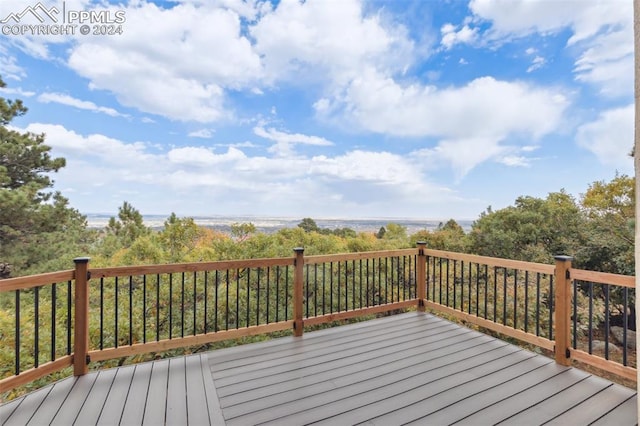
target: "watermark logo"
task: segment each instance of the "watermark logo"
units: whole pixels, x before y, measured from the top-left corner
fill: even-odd
[[[87,10],[67,9],[66,2],[62,2],[62,11],[55,6],[48,8],[39,2],[34,5],[28,6],[21,11],[13,11],[0,20],[2,34],[7,36],[42,35],[121,35],[123,31],[123,25],[126,21],[125,10]]]

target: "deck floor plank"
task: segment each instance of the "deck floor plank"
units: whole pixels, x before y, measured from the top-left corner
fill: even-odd
[[[193,355],[185,358],[186,380],[185,385],[188,393],[186,398],[187,408],[187,414],[188,424],[193,425],[201,425],[210,423],[207,398],[203,376],[200,355]]]
[[[117,370],[115,368],[101,371],[92,374],[96,375],[95,382],[88,395],[75,421],[76,424],[83,425],[96,424],[100,416],[111,388],[113,381],[115,378]]]
[[[359,423],[393,425],[413,422],[417,424],[506,424],[523,425],[549,423],[554,424],[637,424],[637,392],[574,368],[558,366],[553,360],[428,314],[411,312],[308,333],[301,338],[287,337],[194,355],[167,359],[95,372],[79,378],[69,378],[0,406],[0,419],[10,424],[49,424],[53,420],[61,424],[97,424],[105,425],[172,424],[252,425],[257,424],[298,425],[312,423],[350,425]]]
[[[116,374],[112,382],[109,393],[106,398],[103,408],[97,423],[100,425],[107,425],[118,424],[122,418],[122,414],[133,378],[135,368],[129,367],[123,367],[116,369]]]
[[[589,424],[595,421],[605,413],[627,400],[629,396],[625,389],[621,386],[613,384],[567,411],[552,420],[547,424],[552,425],[581,424]]]
[[[73,387],[65,399],[63,404],[51,423],[53,425],[62,425],[64,426],[74,424],[76,419],[86,400],[96,380],[97,374],[90,374],[78,377],[77,377]]]
[[[28,423],[30,419],[48,395],[54,386],[50,385],[31,393],[21,400],[14,400],[12,406],[7,405],[0,407],[0,423],[4,426],[22,426]],[[9,406],[6,410],[2,410],[7,406]]]
[[[50,391],[31,418],[28,424],[35,425],[50,424],[58,411],[64,402],[67,396],[72,389],[77,378],[69,378],[55,383]]]
[[[169,358],[169,366],[166,405],[166,424],[175,425],[188,422],[187,409],[187,404],[188,390],[186,386],[185,368],[186,366],[185,357]]]
[[[153,363],[143,363],[138,365],[127,367],[133,369],[133,373],[129,389],[122,413],[120,423],[124,425],[137,425],[142,424],[144,416],[144,411],[150,383],[151,374]]]
[[[582,374],[578,373],[573,369],[565,369],[562,373],[536,384],[494,404],[488,405],[461,420],[457,424],[461,426],[467,425],[472,426],[482,423],[487,424],[496,424],[505,420],[521,411],[526,407],[539,403],[549,398],[553,398],[557,394],[587,378]]]
[[[165,418],[167,399],[167,391],[169,367],[169,360],[153,361],[151,376],[149,384],[149,390],[146,401],[143,420],[143,424],[152,426],[154,425],[165,424]]]

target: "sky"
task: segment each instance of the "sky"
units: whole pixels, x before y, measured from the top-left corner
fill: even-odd
[[[610,181],[617,173],[633,175],[633,29],[633,0],[360,0],[297,0],[125,1],[119,2],[2,0],[0,7],[0,75],[7,84],[0,97],[23,100],[30,112],[10,123],[13,129],[45,134],[53,155],[67,158],[66,166],[53,176],[55,186],[80,212],[115,214],[125,200],[144,214],[177,214],[181,216],[237,215],[330,218],[366,218],[475,219],[490,206],[495,210],[512,205],[519,195],[539,197],[564,189],[578,199],[594,181]]]

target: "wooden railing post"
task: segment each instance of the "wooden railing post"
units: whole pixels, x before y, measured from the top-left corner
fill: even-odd
[[[555,359],[558,364],[567,366],[571,364],[570,355],[571,329],[571,280],[570,273],[573,258],[569,256],[555,256],[556,265],[554,278],[556,283],[554,303],[555,305]]]
[[[416,278],[418,305],[418,311],[423,312],[425,311],[426,289],[426,256],[424,251],[426,247],[426,242],[420,241],[416,243],[418,248],[418,254],[416,264]]]
[[[304,248],[299,247],[294,249],[295,255],[295,260],[294,267],[295,265],[294,280],[293,310],[294,318],[294,336],[302,336],[304,327],[303,316],[303,297],[304,275]]]
[[[74,350],[73,354],[74,376],[80,376],[88,373],[89,319],[88,265],[90,258],[86,257],[74,259],[75,267],[75,280],[74,317]]]

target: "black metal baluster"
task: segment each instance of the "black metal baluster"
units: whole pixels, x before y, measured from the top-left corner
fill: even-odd
[[[610,326],[609,322],[610,318],[610,299],[609,294],[610,286],[602,284],[605,290],[605,359],[609,360],[609,338]]]
[[[439,304],[442,304],[442,259],[440,259],[438,263],[438,294]]]
[[[464,268],[465,262],[461,260],[460,287],[461,292],[460,297],[460,311],[464,312],[464,288],[465,284],[464,277]]]
[[[52,308],[51,315],[51,354],[50,361],[54,361],[56,357],[56,311],[57,297],[56,288],[57,284],[53,282],[51,289]]]
[[[236,302],[235,317],[236,321],[235,328],[239,330],[240,324],[240,312],[239,308],[240,294],[240,272],[239,268],[237,269],[236,270],[236,299],[235,297]]]
[[[479,316],[480,295],[479,290],[479,263],[476,263],[476,279],[475,277],[476,285],[476,293],[475,297],[476,303],[476,316]]]
[[[537,272],[536,283],[536,336],[540,336],[540,286],[541,274]]]
[[[326,264],[324,262],[322,265],[322,314],[325,315],[326,313],[325,299],[326,297],[326,275],[325,268]]]
[[[329,270],[330,276],[330,298],[329,302],[330,306],[330,313],[333,313],[333,262],[330,262],[330,266]]]
[[[506,325],[507,311],[507,268],[503,268],[503,274],[504,272],[503,281],[503,325]]]
[[[524,294],[525,300],[525,305],[524,310],[525,308],[524,317],[524,331],[528,333],[528,313],[529,309],[528,304],[529,295],[528,291],[529,281],[529,272],[525,270],[525,281],[524,286],[525,296]]]
[[[114,341],[114,347],[117,348],[119,343],[118,334],[118,320],[119,316],[118,301],[119,285],[118,281],[118,277],[115,277],[114,283]]]
[[[517,307],[518,303],[517,292],[517,282],[518,270],[514,269],[514,287],[513,318],[514,316],[513,323],[513,329],[517,328]]]
[[[226,293],[226,305],[225,324],[225,330],[229,330],[229,271],[227,268],[226,273],[226,287],[225,285]]]
[[[259,266],[257,269],[257,281],[256,302],[256,326],[260,324],[260,281],[261,269]]]
[[[552,274],[550,277],[550,291],[548,300],[549,308],[549,340],[553,340],[553,325],[554,295],[554,277]]]
[[[289,297],[289,265],[285,266],[285,287],[287,290],[285,293],[285,320],[289,319],[288,315]]]
[[[128,339],[129,345],[132,345],[133,343],[132,335],[133,331],[132,323],[133,321],[133,279],[131,275],[129,277],[129,328]]]
[[[338,302],[337,308],[337,312],[341,312],[341,294],[340,290],[341,286],[341,264],[339,260],[337,263],[337,304]]]
[[[156,341],[160,341],[160,291],[161,281],[160,274],[156,274]]]
[[[146,306],[147,298],[147,284],[146,275],[143,275],[143,329],[143,343],[147,342],[146,336],[147,320],[147,310]]]
[[[204,334],[208,334],[208,271],[204,270],[204,299],[203,303],[204,317],[203,322],[204,330]]]
[[[588,334],[588,348],[589,354],[592,354],[593,349],[592,345],[593,341],[593,282],[589,282],[589,301]],[[574,334],[578,334],[575,331],[577,329],[577,298],[575,292],[574,292]],[[574,280],[574,288],[577,288],[577,284]],[[574,348],[576,347],[575,338],[574,339]]]
[[[453,265],[453,309],[457,308],[456,307],[456,298],[457,300],[456,294],[457,290],[456,286],[457,276],[457,260],[454,260]]]
[[[173,302],[173,273],[170,273],[169,276],[169,339],[172,339],[173,331],[173,311],[172,304],[173,306],[172,300]]]
[[[181,338],[185,337],[184,336],[184,332],[185,320],[184,322],[185,310],[184,306],[185,304],[185,274],[183,271],[181,274],[181,305],[180,320]]]
[[[359,259],[359,308],[363,308],[363,304],[362,300],[363,294],[363,287],[362,289],[363,280],[362,260],[363,259]]]
[[[623,350],[623,365],[626,366],[628,365],[627,352],[627,341],[628,319],[628,311],[629,303],[628,290],[629,290],[626,286],[623,290]]]
[[[280,270],[280,266],[276,266],[276,304],[275,321],[278,322],[279,320],[279,306],[280,308],[279,298],[280,294],[279,293]]]
[[[269,312],[270,304],[270,267],[267,267],[267,271],[266,294],[266,324],[269,324],[269,316],[270,310]]]
[[[214,286],[215,284],[214,295],[214,330],[212,331],[217,332],[218,330],[218,320],[219,298],[219,272],[217,269],[215,272],[215,281]]]
[[[34,366],[36,369],[39,365],[39,291],[40,287],[38,286],[34,288]]]
[[[488,272],[488,265],[483,265],[485,266],[484,273],[484,318],[487,319],[488,315],[487,313],[488,309],[488,279],[489,281]]]
[[[495,265],[494,268],[493,275],[494,279],[493,282],[494,286],[493,297],[494,297],[493,310],[493,322],[497,322],[497,316],[498,294],[498,290],[497,281],[498,269]]]
[[[250,274],[251,270],[252,269],[248,268],[246,269],[247,273],[247,283],[246,302],[246,327],[250,327]]]
[[[355,260],[352,260],[352,309],[355,310],[356,293],[356,289],[355,270]]]
[[[305,318],[309,318],[309,266],[305,264],[305,271],[306,279],[304,284],[305,288],[305,304],[306,308],[305,315],[306,313]]]
[[[72,324],[71,320],[72,300],[72,284],[70,279],[67,283],[67,355],[71,355],[71,336]]]
[[[197,277],[197,273],[195,270],[193,273],[193,335],[196,335],[197,331]]]
[[[369,302],[370,298],[369,297],[371,293],[370,290],[370,283],[369,279],[370,273],[369,263],[369,259],[366,259],[366,306],[368,307],[370,306]]]
[[[469,262],[468,287],[468,300],[467,313],[471,315],[472,305],[472,262]]]
[[[15,376],[20,374],[20,289],[15,290],[15,341]]]

